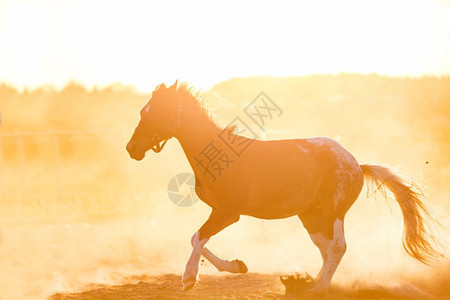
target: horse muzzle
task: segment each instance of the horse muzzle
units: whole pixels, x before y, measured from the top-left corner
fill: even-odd
[[[134,159],[138,161],[142,160],[145,156],[145,151],[138,151],[137,146],[135,143],[129,142],[126,147],[127,151],[132,159]]]

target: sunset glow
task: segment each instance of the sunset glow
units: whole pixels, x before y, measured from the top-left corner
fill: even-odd
[[[214,299],[218,298],[279,299],[327,295],[328,299],[450,299],[450,135],[450,0],[312,1],[184,1],[0,0],[0,299],[124,299],[171,298]]]
[[[0,80],[10,83],[20,88],[51,84],[61,87],[73,80],[89,86],[102,86],[116,82],[132,85],[143,91],[150,91],[158,82],[170,82],[178,78],[206,88],[217,82],[233,77],[262,75],[285,76],[325,73],[353,72],[408,76],[445,75],[450,73],[450,3],[445,1],[301,1],[280,2],[276,5],[258,1],[212,3],[208,1],[161,1],[157,2],[137,1],[118,2],[104,1],[53,1],[49,0],[17,1],[1,0],[0,5]]]

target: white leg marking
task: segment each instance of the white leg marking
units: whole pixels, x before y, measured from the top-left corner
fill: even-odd
[[[322,291],[327,290],[331,282],[331,280],[346,250],[346,245],[343,227],[343,222],[337,218],[334,223],[333,230],[333,239],[328,243],[327,252],[327,258],[325,262],[323,267],[322,272],[317,279],[316,283],[312,291]]]
[[[194,286],[197,277],[200,259],[204,246],[208,240],[208,239],[199,240],[199,232],[196,232],[192,238],[191,241],[193,245],[193,249],[182,278],[183,290],[188,290]]]
[[[224,271],[234,273],[245,273],[248,271],[247,267],[244,262],[243,262],[239,260],[227,261],[229,260],[224,260],[218,257],[208,249],[209,248],[204,247],[201,253],[204,257],[214,265],[220,272]],[[195,243],[196,235],[196,234],[194,234],[191,239],[191,243],[194,248]]]
[[[319,248],[323,261],[323,265],[320,271],[316,277],[316,281],[321,275],[322,277],[323,270],[327,260],[328,254],[328,248],[330,241],[321,233],[313,233],[315,234],[310,234],[310,237],[314,244]]]
[[[223,271],[234,273],[246,273],[248,270],[246,266],[242,261],[238,260],[228,261],[229,260],[224,260],[218,257],[205,247],[204,246],[202,253],[203,256],[215,266],[218,270],[222,272]]]

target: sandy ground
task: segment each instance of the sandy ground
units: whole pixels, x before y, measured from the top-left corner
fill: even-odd
[[[269,274],[250,273],[235,275],[202,275],[201,280],[190,292],[183,292],[181,288],[181,275],[169,274],[157,276],[133,276],[124,279],[127,284],[113,286],[97,285],[87,286],[85,291],[74,293],[60,293],[52,295],[49,300],[76,299],[180,299],[287,299],[415,299],[450,299],[450,293],[447,292],[433,295],[415,286],[408,284],[387,287],[374,284],[362,284],[355,282],[346,287],[334,285],[326,295],[296,294],[285,295],[286,288],[281,282],[278,274]]]
[[[181,276],[172,274],[157,276],[134,276],[127,279],[136,282],[117,286],[106,286],[88,287],[89,290],[80,293],[58,294],[53,295],[50,299],[54,300],[61,299],[144,299],[155,298],[176,299],[180,298],[187,299],[284,299],[284,287],[279,279],[279,275],[267,274],[248,273],[250,274],[228,275],[223,276],[209,275],[202,275],[201,279],[193,289],[187,292],[183,292],[181,286]]]

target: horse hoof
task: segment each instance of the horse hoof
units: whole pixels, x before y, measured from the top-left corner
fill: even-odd
[[[194,278],[188,278],[184,280],[183,279],[182,285],[183,283],[183,291],[186,291],[184,292],[191,290],[194,286],[196,282],[196,279]]]
[[[248,271],[248,269],[244,262],[240,260],[236,259],[233,262],[237,264],[238,268],[238,271],[235,273],[247,273]]]
[[[287,297],[295,297],[302,296],[313,287],[313,280],[311,276],[307,273],[301,274],[297,273],[296,275],[280,275],[280,279],[282,283],[286,288],[285,295]],[[309,294],[312,296],[314,294]],[[305,298],[308,299],[310,298]]]

